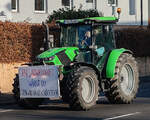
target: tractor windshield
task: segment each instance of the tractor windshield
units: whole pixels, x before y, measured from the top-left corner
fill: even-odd
[[[79,26],[71,25],[69,26],[65,26],[61,27],[61,46],[63,47],[72,46],[76,46],[80,48],[85,44],[89,46],[91,45],[91,26],[89,25],[83,25]]]
[[[86,48],[87,46],[96,45],[98,48],[103,47],[108,50],[113,49],[115,44],[114,42],[112,25],[98,25],[90,27],[92,26],[90,25],[65,25],[61,27],[61,38],[60,43],[61,47],[71,47],[75,46],[81,48]]]

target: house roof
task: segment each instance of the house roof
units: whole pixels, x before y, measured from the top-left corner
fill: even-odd
[[[91,17],[87,18],[79,19],[63,20],[58,20],[55,22],[62,24],[74,24],[83,23],[87,22],[94,21],[94,23],[115,23],[119,20],[115,17]]]

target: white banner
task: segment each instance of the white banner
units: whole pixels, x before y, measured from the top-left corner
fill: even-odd
[[[58,75],[58,67],[54,66],[50,66],[46,65],[48,66],[38,66],[24,67],[20,67],[19,70],[19,75],[20,93],[20,97],[23,98],[59,98],[60,94],[59,80]]]

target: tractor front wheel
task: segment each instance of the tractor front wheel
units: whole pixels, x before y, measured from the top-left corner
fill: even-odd
[[[97,76],[95,72],[92,68],[88,67],[81,66],[76,69],[75,69],[70,73],[66,83],[67,83],[67,88],[69,99],[69,103],[71,108],[77,110],[87,110],[94,106],[95,105],[98,98],[99,88],[99,82],[97,78]]]
[[[113,78],[108,80],[107,83],[109,83],[107,87],[108,87],[108,91],[106,92],[106,96],[111,103],[127,104],[131,103],[136,96],[138,90],[139,84],[139,77],[138,73],[137,64],[134,57],[131,54],[123,53],[119,58],[116,64],[115,73],[115,77]]]
[[[17,74],[14,80],[13,87],[13,91],[14,97],[17,103],[18,105],[19,103],[19,107],[20,106],[27,109],[37,108],[40,104],[43,104],[41,103],[45,100],[43,99],[34,99],[30,98],[28,99],[24,99],[20,98],[20,94],[19,79],[19,75]]]

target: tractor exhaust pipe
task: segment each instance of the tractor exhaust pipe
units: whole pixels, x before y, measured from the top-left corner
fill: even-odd
[[[44,27],[46,31],[45,33],[44,40],[44,51],[45,51],[51,48],[50,42],[49,37],[50,39],[49,34],[49,29],[48,24],[47,24],[44,22],[42,22],[42,24]]]

